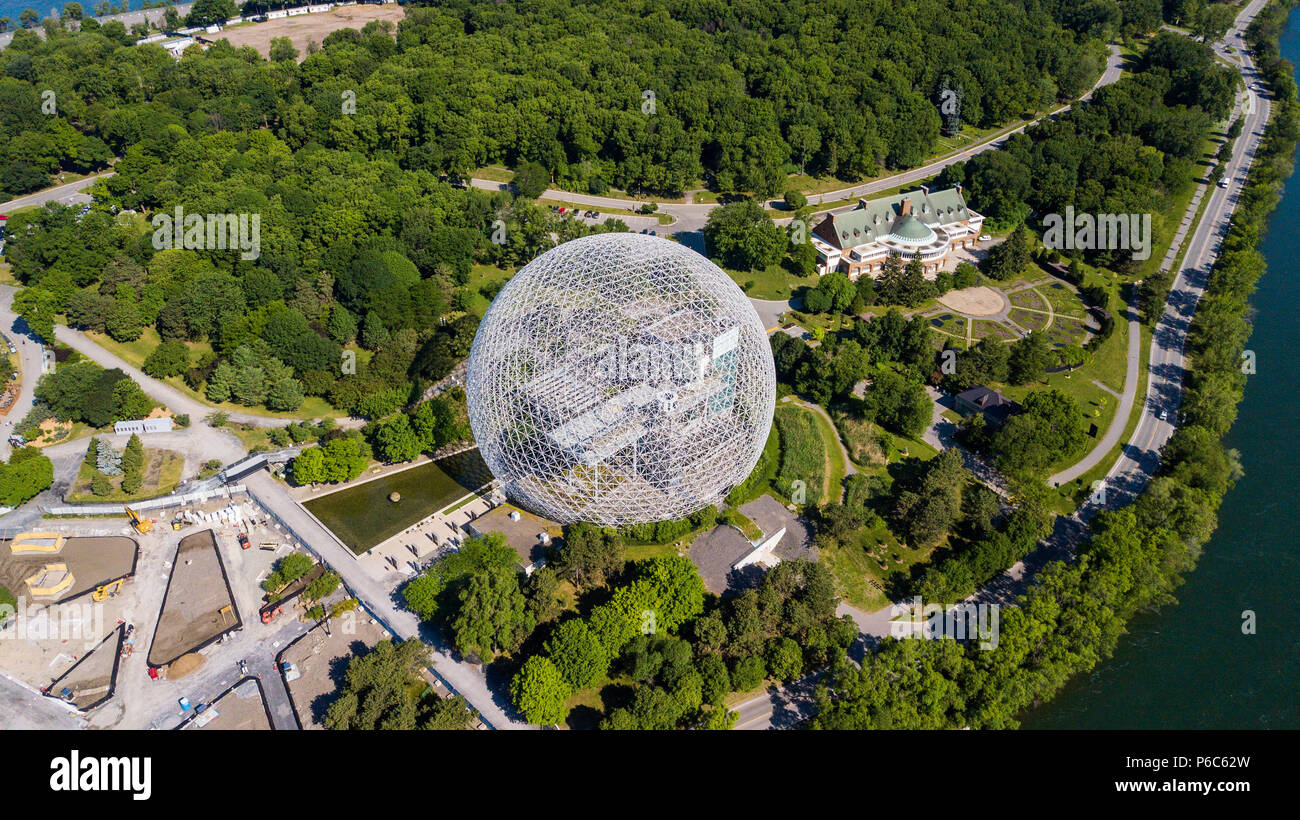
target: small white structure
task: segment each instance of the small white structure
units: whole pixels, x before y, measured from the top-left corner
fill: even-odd
[[[295,16],[304,15],[308,13],[308,7],[295,7],[287,10],[287,16]]]
[[[185,37],[173,38],[161,42],[160,45],[169,51],[174,58],[180,58],[186,49],[196,44],[196,40],[192,37],[187,36]]]
[[[324,3],[322,4],[316,4],[308,5],[307,8],[308,13],[321,13],[330,11],[334,7],[334,3]]]
[[[732,566],[732,570],[739,570],[755,563],[770,567],[780,562],[780,558],[774,554],[775,548],[786,533],[786,528],[782,527],[771,536],[760,542],[750,553],[743,557]]]
[[[160,417],[137,420],[118,421],[114,425],[114,433],[120,435],[146,433],[171,432],[173,428],[173,417]]]
[[[280,9],[281,10],[268,11],[265,16],[268,20],[275,19],[281,19],[288,16],[288,10]]]

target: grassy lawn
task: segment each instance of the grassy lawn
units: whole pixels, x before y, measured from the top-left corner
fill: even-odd
[[[961,150],[965,150],[974,144],[1000,132],[1016,127],[1025,121],[1018,120],[999,127],[980,128],[965,124],[958,133],[950,137],[941,137],[936,142],[936,152],[919,164],[923,166]],[[796,189],[810,195],[845,189],[872,182],[899,173],[901,169],[882,170],[880,174],[854,181],[848,181],[834,177],[815,177],[804,174],[795,174],[788,177],[783,190]],[[876,194],[872,196],[882,196],[888,194]]]
[[[840,447],[840,442],[838,434],[834,426],[819,413],[811,411],[805,411],[812,415],[823,442],[823,447],[827,457],[828,466],[827,477],[827,490],[828,494],[823,497],[830,501],[838,502],[842,496],[843,482],[847,471],[843,452]]]
[[[483,264],[475,264],[471,270],[468,281],[463,287],[469,294],[467,307],[469,312],[482,318],[491,302],[482,291],[488,286],[508,281],[513,275],[515,271],[508,271],[495,266]]]
[[[1049,301],[1052,311],[1058,316],[1065,316],[1082,317],[1086,312],[1086,308],[1080,296],[1066,284],[1056,281],[1035,287],[1032,291]]]
[[[607,217],[630,216],[654,216],[660,225],[671,225],[676,219],[668,214],[661,213],[643,214],[634,210],[602,206],[594,209],[599,213],[602,221]],[[585,212],[589,210],[593,210],[593,206],[579,204],[563,200],[546,197],[541,197],[537,201],[542,204],[563,206],[569,211]]]
[[[832,417],[853,463],[859,468],[878,467],[886,463],[888,444],[886,440],[887,434],[872,423],[842,409],[831,410]]]
[[[200,402],[214,411],[221,411],[274,418],[308,418],[345,416],[343,412],[333,407],[323,397],[307,396],[297,410],[284,412],[270,411],[263,407],[250,407],[233,402],[213,403],[202,394],[190,388],[182,377],[177,376],[160,380],[187,396]],[[129,342],[117,342],[106,334],[90,331],[83,331],[87,338],[137,368],[142,368],[145,358],[161,341],[155,329],[148,326],[139,339]],[[192,357],[196,354],[212,350],[206,342],[187,342]]]
[[[860,531],[853,540],[822,549],[820,557],[832,571],[839,583],[841,596],[852,605],[869,613],[890,604],[884,593],[884,584],[889,575],[897,571],[906,572],[914,564],[928,560],[932,551],[930,547],[915,549],[901,545],[884,525]]]
[[[95,465],[83,459],[77,478],[67,495],[66,500],[73,503],[116,502],[130,502],[165,495],[175,490],[179,483],[185,460],[180,454],[170,450],[145,447],[144,454],[143,484],[138,492],[129,495],[121,490],[122,475],[107,477],[113,490],[105,495],[96,495],[91,492],[91,483],[97,471]]]
[[[817,277],[802,278],[793,275],[780,264],[774,264],[762,270],[740,271],[723,268],[749,297],[766,300],[786,300],[791,298],[798,289],[804,286],[816,286]]]
[[[1009,294],[1008,298],[1010,303],[1014,307],[1021,307],[1033,310],[1045,311],[1048,309],[1048,305],[1044,297],[1032,288],[1019,291]]]
[[[802,481],[806,489],[805,505],[817,505],[828,499],[838,499],[839,494],[830,490],[843,478],[843,459],[838,457],[838,480],[833,484],[831,480],[835,469],[828,448],[834,441],[824,429],[818,414],[792,403],[778,405],[775,412],[775,420],[781,443],[781,460],[777,475],[778,483],[783,487],[791,487],[793,482]]]
[[[1121,455],[1141,418],[1147,388],[1148,374],[1146,365],[1151,337],[1151,329],[1140,325],[1140,331],[1142,335],[1140,360],[1141,364],[1136,398],[1119,441],[1096,466],[1072,482],[1055,490],[1060,502],[1052,507],[1062,514],[1070,514],[1084,499],[1090,493],[1093,482],[1103,479]],[[1127,322],[1123,328],[1127,337]],[[1121,356],[1121,373],[1123,366],[1123,356]],[[1118,327],[1115,335],[1119,335]]]
[[[473,171],[469,176],[475,178],[504,183],[512,182],[516,173],[511,170],[497,166],[487,166]]]

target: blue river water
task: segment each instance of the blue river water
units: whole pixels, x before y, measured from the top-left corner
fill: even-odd
[[[65,2],[51,2],[51,0],[0,0],[0,17],[7,17],[11,19],[16,27],[19,22],[19,16],[26,9],[31,8],[40,14],[42,18],[49,16],[58,16]],[[95,4],[98,0],[78,0],[87,15],[91,15]],[[138,10],[141,6],[143,0],[127,0],[129,6],[128,10]],[[121,5],[122,0],[111,0],[114,7]]]
[[[1254,328],[1248,347],[1257,354],[1257,373],[1251,377],[1227,444],[1239,451],[1246,474],[1227,495],[1219,513],[1219,529],[1205,548],[1198,567],[1176,593],[1180,603],[1134,621],[1111,660],[1070,684],[1056,699],[1022,717],[1024,728],[1248,728],[1300,728],[1300,642],[1295,615],[1296,594],[1300,587],[1300,415],[1296,410],[1300,392],[1300,328],[1295,309],[1300,273],[1300,177],[1289,179],[1261,247],[1269,267],[1252,299]],[[1283,56],[1300,64],[1300,13],[1293,13],[1280,43]],[[1256,616],[1256,635],[1243,634],[1243,613],[1249,610]]]

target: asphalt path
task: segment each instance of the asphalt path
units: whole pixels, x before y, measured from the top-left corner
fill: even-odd
[[[1130,503],[1159,469],[1159,450],[1175,430],[1185,367],[1184,347],[1188,329],[1236,205],[1247,171],[1259,148],[1271,106],[1265,92],[1253,90],[1260,77],[1242,45],[1242,34],[1267,1],[1253,0],[1239,14],[1233,27],[1215,49],[1225,57],[1224,42],[1238,46],[1233,62],[1239,66],[1246,84],[1243,129],[1224,170],[1228,188],[1213,187],[1204,213],[1192,233],[1183,264],[1176,277],[1153,337],[1148,359],[1148,388],[1144,397],[1142,415],[1120,458],[1107,474],[1106,489],[1097,503],[1090,498],[1072,517],[1057,517],[1054,530],[1031,555],[1007,570],[967,600],[971,603],[1010,604],[1027,589],[1037,572],[1052,561],[1069,558],[1088,535],[1087,521],[1104,509],[1114,509]],[[747,719],[736,728],[763,729],[781,727],[784,711],[774,705],[799,696],[785,694],[793,685],[756,696],[733,707]],[[890,634],[893,606],[867,613],[842,603],[836,613],[851,615],[869,646]]]

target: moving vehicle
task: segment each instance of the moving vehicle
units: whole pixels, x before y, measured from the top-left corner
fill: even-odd
[[[1219,188],[1227,188],[1229,184],[1226,179],[1222,179],[1217,183]]]

